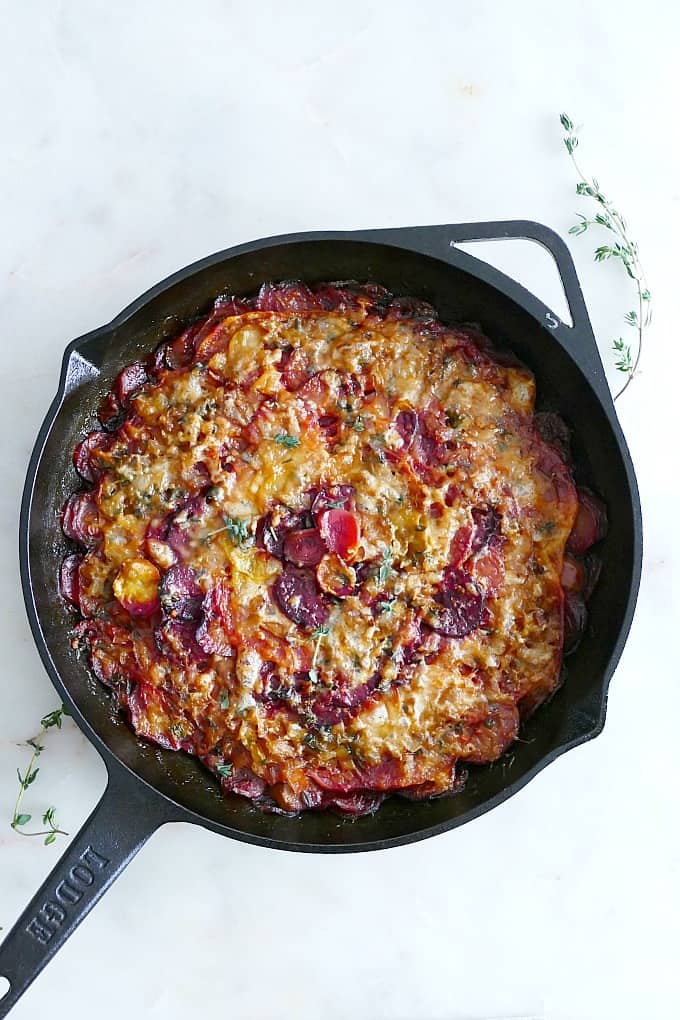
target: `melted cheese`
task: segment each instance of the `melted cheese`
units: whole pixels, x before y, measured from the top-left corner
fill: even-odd
[[[81,603],[110,624],[90,630],[90,651],[99,674],[156,694],[137,698],[130,712],[139,733],[172,747],[185,746],[210,762],[229,761],[260,778],[281,807],[302,806],[320,769],[346,778],[389,761],[400,767],[392,786],[448,789],[456,760],[486,761],[501,753],[517,732],[517,705],[527,696],[539,701],[554,689],[559,674],[562,638],[561,560],[576,510],[575,494],[565,470],[560,486],[541,466],[542,444],[532,425],[535,384],[527,369],[496,363],[464,330],[429,330],[416,321],[383,321],[360,302],[354,312],[248,313],[226,318],[201,340],[193,366],[164,372],[132,399],[134,413],[100,461],[105,472],[96,494],[103,540],[80,567]],[[282,562],[254,544],[256,520],[273,508],[308,509],[315,487],[352,485],[362,534],[355,560],[375,564],[359,591],[329,604],[328,632],[314,636],[285,616],[271,592]],[[206,596],[219,584],[227,587],[231,619],[227,653],[172,655],[153,633],[161,618],[139,623],[110,601],[113,581],[126,560],[147,556],[164,572],[171,563],[166,543],[145,540],[148,523],[176,516],[194,495],[210,493],[197,517],[176,518],[186,537],[182,555]],[[487,596],[485,621],[464,638],[443,638],[427,627],[458,535],[474,526],[472,508],[493,507],[500,518],[500,584]],[[419,415],[446,452],[428,463],[427,449],[417,457],[405,443],[399,413]],[[368,693],[340,722],[318,723],[313,700],[342,690]],[[283,354],[291,350],[306,367],[307,380],[287,389]],[[267,697],[267,677],[273,668],[287,697],[277,701]]]

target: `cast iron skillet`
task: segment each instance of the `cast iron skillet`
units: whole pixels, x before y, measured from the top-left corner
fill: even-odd
[[[102,799],[0,947],[0,972],[11,984],[0,1004],[2,1018],[151,834],[166,821],[192,821],[227,836],[268,847],[311,852],[345,852],[388,848],[432,836],[464,823],[504,801],[564,751],[598,735],[604,725],[608,685],[630,627],[639,581],[642,547],[641,516],[635,476],[613,406],[575,270],[566,246],[554,232],[534,222],[510,222],[288,235],[256,241],[213,255],[175,274],[132,303],[112,323],[72,342],[66,349],[58,392],[37,438],[25,483],[20,525],[20,555],[23,592],[34,639],[53,684],[78,725],[104,758],[110,778]],[[567,684],[524,725],[525,739],[498,763],[474,769],[462,794],[425,803],[388,799],[375,815],[346,821],[331,813],[308,813],[292,818],[264,814],[243,798],[222,795],[214,779],[193,758],[144,744],[110,708],[108,698],[70,648],[68,636],[73,620],[57,590],[57,573],[66,546],[56,522],[64,498],[78,486],[70,456],[79,437],[93,426],[98,403],[122,366],[144,355],[188,320],[209,308],[218,293],[252,294],[263,281],[293,278],[314,281],[352,279],[377,281],[397,293],[431,301],[445,321],[477,321],[495,343],[511,348],[535,373],[541,405],[559,411],[573,429],[576,463],[609,507],[610,529],[603,548],[603,573],[590,605],[590,628],[570,662]],[[568,326],[530,293],[498,271],[455,248],[456,241],[502,238],[532,238],[551,252],[561,275],[574,326]]]

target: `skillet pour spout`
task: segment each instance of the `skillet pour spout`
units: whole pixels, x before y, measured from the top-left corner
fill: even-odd
[[[75,340],[66,348],[58,390],[38,435],[28,469],[20,518],[20,558],[23,593],[34,639],[54,687],[79,727],[102,755],[110,777],[104,796],[0,947],[0,972],[11,986],[0,1002],[0,1018],[4,1016],[151,834],[168,821],[190,821],[230,837],[266,847],[307,852],[353,852],[399,846],[455,828],[502,803],[563,752],[598,735],[604,725],[608,686],[630,628],[639,584],[642,550],[642,522],[634,470],[613,406],[574,266],[564,242],[549,228],[525,220],[361,231],[292,234],[250,242],[211,256],[176,273],[136,300],[109,324]],[[72,618],[58,591],[58,575],[66,544],[54,530],[61,505],[77,484],[70,454],[80,437],[92,427],[99,402],[122,367],[141,358],[208,308],[220,293],[250,294],[267,280],[375,280],[396,294],[429,301],[444,322],[475,322],[498,347],[508,348],[535,373],[540,406],[558,412],[570,426],[582,483],[598,492],[610,509],[610,530],[602,547],[603,573],[590,603],[590,627],[570,661],[567,683],[523,725],[524,741],[493,765],[472,768],[466,787],[454,796],[416,803],[390,798],[377,813],[353,820],[322,812],[290,817],[264,814],[240,797],[223,795],[196,760],[144,744],[110,708],[106,693],[93,685],[69,640]],[[463,240],[532,239],[551,252],[561,276],[574,325],[569,325],[519,284],[456,247]]]

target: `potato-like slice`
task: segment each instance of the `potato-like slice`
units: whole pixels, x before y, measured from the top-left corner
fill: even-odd
[[[158,588],[160,573],[156,566],[147,560],[140,558],[134,558],[125,562],[119,570],[113,583],[114,595],[123,608],[132,615],[143,617],[150,616],[160,608]]]

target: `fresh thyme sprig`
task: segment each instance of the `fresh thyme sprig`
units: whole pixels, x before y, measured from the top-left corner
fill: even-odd
[[[207,533],[200,540],[202,545],[209,545],[215,536],[226,532],[234,545],[247,545],[252,544],[252,537],[249,530],[250,522],[249,518],[239,518],[222,515],[224,526]]]
[[[378,572],[378,583],[380,586],[384,586],[392,571],[392,551],[389,547],[384,547],[382,556]]]
[[[32,815],[20,811],[22,801],[24,794],[28,788],[35,780],[40,770],[36,763],[37,759],[44,750],[44,746],[41,742],[46,732],[53,727],[60,728],[67,709],[63,706],[45,715],[41,721],[41,731],[35,736],[25,742],[34,750],[24,775],[17,768],[17,774],[19,782],[19,791],[15,803],[11,826],[19,835],[32,837],[44,836],[44,844],[49,845],[55,841],[57,834],[68,835],[68,833],[58,827],[56,820],[56,810],[53,806],[46,809],[42,816],[42,823],[45,828],[37,831],[26,831],[23,827],[31,821]]]
[[[567,114],[561,113],[560,122],[565,133],[564,144],[579,178],[576,188],[577,195],[590,198],[597,204],[598,210],[594,217],[590,218],[578,213],[578,222],[571,227],[569,233],[578,237],[592,227],[600,227],[611,232],[616,239],[595,249],[594,256],[596,262],[602,262],[612,258],[620,260],[630,278],[634,281],[637,294],[637,309],[630,310],[625,316],[625,323],[636,331],[636,352],[634,357],[630,345],[621,337],[613,341],[612,347],[616,356],[615,367],[627,376],[626,381],[613,399],[618,399],[627,388],[638,370],[642,352],[644,331],[651,321],[651,295],[647,286],[637,244],[630,239],[625,219],[602,192],[598,182],[594,177],[589,178],[583,173],[575,156],[575,151],[579,144],[578,129]]]
[[[311,637],[315,640],[315,644],[311,666],[309,670],[309,678],[312,683],[318,683],[319,675],[316,666],[319,654],[321,641],[323,637],[329,635],[329,627],[325,625],[321,625],[313,631]]]

